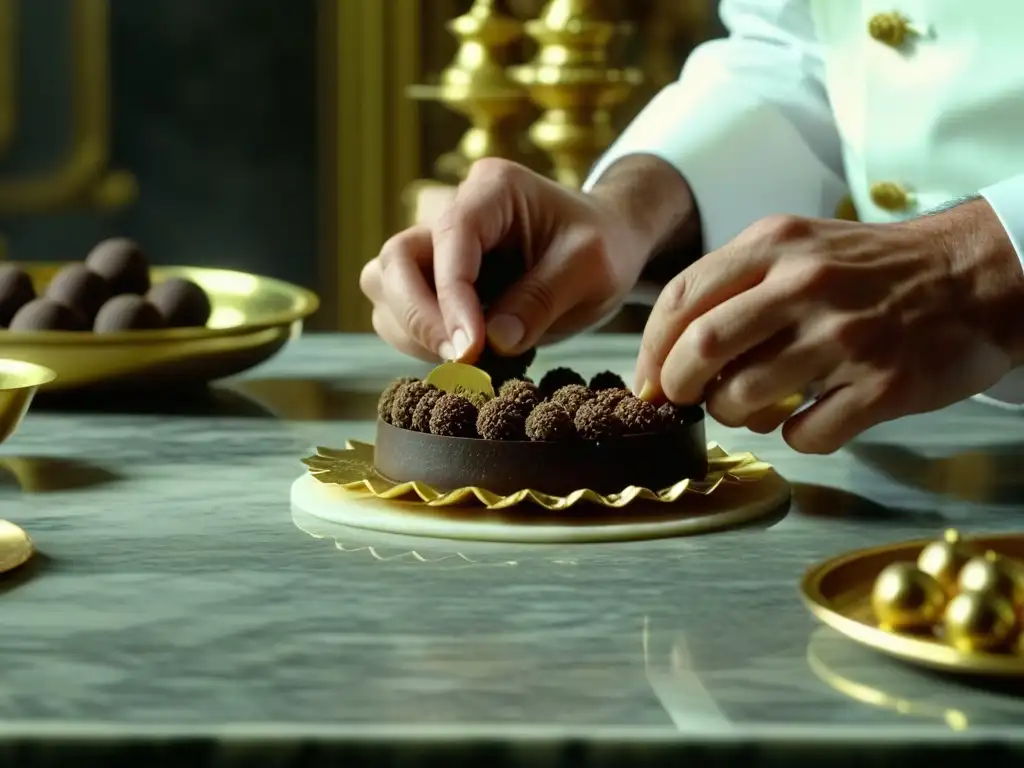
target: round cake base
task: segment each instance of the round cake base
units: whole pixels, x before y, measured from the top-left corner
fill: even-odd
[[[385,533],[444,539],[512,543],[586,543],[643,540],[701,534],[780,516],[788,506],[791,486],[780,476],[772,471],[760,481],[746,483],[724,484],[708,496],[686,495],[677,503],[638,502],[617,510],[593,506],[576,506],[565,512],[550,512],[533,505],[522,505],[502,510],[489,510],[475,506],[430,507],[421,503],[386,500],[323,483],[306,473],[294,482],[291,491],[292,506],[307,514],[344,526]]]

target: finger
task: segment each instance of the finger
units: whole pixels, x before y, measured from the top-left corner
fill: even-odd
[[[889,418],[879,406],[880,400],[871,384],[865,381],[841,386],[828,392],[808,408],[792,416],[783,426],[783,439],[796,451],[808,454],[827,454],[836,451],[862,432]]]
[[[725,426],[749,426],[752,417],[766,410],[793,411],[793,396],[807,391],[812,383],[824,379],[832,374],[839,362],[835,360],[827,347],[805,338],[797,339],[794,330],[790,328],[778,333],[764,343],[738,358],[726,367],[720,379],[709,386],[707,401],[708,413]]]
[[[637,391],[647,399],[657,399],[664,395],[661,386],[661,369],[668,355],[683,334],[692,323],[714,307],[748,290],[761,282],[765,274],[765,267],[748,249],[723,250],[707,255],[673,279],[659,296],[646,324],[637,365]],[[715,356],[715,338],[701,336],[692,340]]]
[[[372,324],[375,331],[378,335],[393,347],[404,354],[429,362],[436,362],[440,359],[435,353],[416,342],[406,334],[399,323],[390,313],[386,307],[378,306],[373,308],[372,319]]]
[[[433,231],[434,275],[440,311],[457,360],[474,359],[483,349],[485,334],[484,316],[474,285],[479,273],[483,254],[496,247],[510,232],[516,221],[522,186],[529,183],[530,175],[518,165],[492,159],[476,163],[459,189],[455,199],[439,220]]]
[[[359,280],[361,292],[373,303],[378,303],[383,301],[383,291],[381,279],[382,268],[380,258],[378,257],[366,263],[361,271]]]
[[[436,295],[429,285],[425,270],[429,269],[431,240],[429,231],[424,230],[413,239],[402,244],[403,250],[392,257],[384,259],[385,266],[381,277],[383,300],[391,315],[403,329],[404,333],[421,346],[442,358],[454,357],[454,353],[447,349],[448,337]]]
[[[487,338],[496,350],[507,355],[515,355],[535,346],[541,338],[558,320],[577,306],[587,287],[587,274],[581,274],[581,267],[588,262],[585,258],[570,259],[560,258],[558,253],[550,252],[507,290],[488,311]],[[573,248],[569,243],[563,247]]]
[[[736,359],[758,347],[786,327],[789,322],[789,314],[781,300],[781,294],[768,283],[762,283],[745,292],[724,301],[686,327],[661,364],[659,384],[666,398],[677,403],[696,403],[702,400],[711,383]]]

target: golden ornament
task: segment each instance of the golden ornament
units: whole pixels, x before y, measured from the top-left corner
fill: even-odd
[[[871,596],[871,603],[880,627],[889,631],[920,630],[930,628],[941,619],[947,600],[947,595],[941,584],[932,576],[919,569],[914,563],[893,563],[883,569],[876,579]]]
[[[426,377],[425,382],[446,393],[469,395],[481,395],[487,399],[492,399],[495,395],[490,376],[484,371],[471,365],[455,362],[446,362],[432,370],[430,374]]]
[[[504,496],[479,487],[465,487],[446,492],[418,481],[398,482],[387,479],[375,471],[373,460],[374,445],[349,440],[345,449],[318,448],[316,455],[302,460],[313,477],[322,483],[337,486],[347,491],[372,495],[382,499],[420,502],[432,507],[475,503],[490,509],[503,509],[529,503],[550,511],[568,509],[577,505],[586,510],[584,502],[617,509],[638,501],[674,503],[689,495],[709,496],[721,487],[760,482],[772,477],[777,478],[771,465],[759,460],[751,453],[730,454],[713,442],[708,444],[709,471],[703,480],[683,479],[668,488],[655,490],[631,486],[618,493],[602,495],[590,490],[580,489],[566,496],[555,496],[527,488]]]
[[[949,529],[944,534],[942,539],[933,542],[924,547],[916,561],[919,569],[935,578],[952,597],[956,592],[959,574],[964,565],[976,554],[969,543],[963,541],[956,530]]]
[[[970,559],[959,572],[958,587],[961,592],[980,592],[993,591],[1014,604],[1021,604],[1024,600],[1024,589],[1011,562],[990,550],[981,555]]]
[[[947,643],[963,652],[988,652],[1006,650],[1018,633],[1018,622],[1013,606],[1005,596],[993,589],[977,591],[962,592],[950,601],[945,612],[943,624]]]

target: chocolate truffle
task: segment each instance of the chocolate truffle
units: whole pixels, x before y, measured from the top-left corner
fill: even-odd
[[[622,434],[623,426],[613,409],[609,408],[607,404],[596,400],[591,400],[581,405],[574,418],[574,422],[578,436],[591,440],[602,440],[615,438]]]
[[[596,392],[603,390],[616,389],[625,389],[626,385],[623,379],[616,373],[609,371],[605,371],[599,373],[592,377],[589,383],[590,389]]]
[[[392,403],[391,416],[391,422],[394,426],[405,429],[412,429],[414,411],[422,396],[433,386],[422,381],[415,381],[402,385],[396,392]]]
[[[109,333],[133,330],[152,330],[167,327],[164,319],[154,306],[142,297],[134,294],[122,294],[107,301],[100,309],[93,324],[93,330],[97,333]]]
[[[499,392],[499,397],[505,400],[512,401],[521,407],[525,413],[529,413],[541,400],[538,387],[534,383],[519,379],[512,379],[502,385]]]
[[[625,432],[631,434],[640,434],[651,433],[659,431],[663,424],[661,416],[653,405],[631,395],[622,399],[615,407],[614,413],[622,423]]]
[[[538,387],[545,398],[549,398],[558,390],[569,385],[577,385],[586,386],[586,381],[582,376],[568,368],[560,367],[548,371],[541,379]]]
[[[478,434],[484,439],[495,440],[525,440],[525,425],[526,415],[522,407],[513,400],[501,398],[495,398],[479,409],[476,425]]]
[[[472,438],[477,436],[476,423],[478,412],[477,407],[464,397],[446,392],[434,406],[429,425],[431,434],[442,436]]]
[[[489,374],[496,389],[508,380],[523,378],[527,370],[532,363],[536,355],[536,350],[532,348],[517,356],[509,357],[500,355],[487,345],[474,365]]]
[[[91,325],[100,309],[112,296],[111,289],[105,278],[91,271],[85,264],[70,264],[59,271],[46,288],[45,296],[77,311]]]
[[[388,385],[382,393],[378,401],[377,410],[378,416],[387,423],[391,423],[391,410],[396,393],[402,386],[417,380],[415,377],[401,377]]]
[[[29,302],[16,312],[12,319],[9,327],[11,331],[40,331],[44,330],[65,331],[83,331],[89,329],[85,319],[75,310],[49,298],[41,297]]]
[[[31,280],[27,273],[12,264],[0,266],[0,327],[7,327],[18,310],[37,297]]]
[[[434,406],[444,393],[438,389],[434,388],[428,390],[422,395],[413,412],[411,428],[416,431],[426,433],[430,433],[430,420]]]
[[[559,389],[552,394],[551,400],[560,404],[569,412],[570,416],[575,416],[580,406],[594,398],[594,394],[583,384],[569,384]],[[606,410],[610,410],[615,406],[609,406]]]
[[[658,412],[661,418],[664,428],[672,428],[685,425],[691,420],[690,418],[693,408],[692,406],[682,406],[670,402],[666,402],[659,407]]]
[[[210,300],[207,294],[198,284],[183,278],[171,278],[150,289],[146,297],[163,316],[169,327],[204,327],[209,319],[212,311]]]
[[[86,257],[85,264],[89,269],[105,279],[109,284],[112,295],[128,294],[145,295],[150,287],[149,267],[146,259],[138,245],[134,241],[124,238],[112,238],[99,243]]]
[[[623,388],[617,388],[615,389],[606,389],[598,391],[595,395],[596,399],[600,400],[613,406],[617,406],[622,400],[628,397],[632,397],[630,390]]]
[[[550,442],[571,440],[576,436],[576,432],[572,417],[564,407],[554,401],[547,401],[536,406],[527,418],[525,424],[525,431],[528,438],[533,441],[546,441]]]

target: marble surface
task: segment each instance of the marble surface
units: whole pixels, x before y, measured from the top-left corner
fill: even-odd
[[[797,583],[808,564],[851,548],[931,535],[952,524],[969,531],[1019,531],[1024,493],[1024,420],[974,403],[882,426],[836,456],[795,455],[780,440],[710,426],[710,436],[731,450],[752,450],[792,480],[795,500],[787,516],[771,525],[686,539],[575,546],[473,545],[339,532],[289,510],[288,489],[315,445],[340,446],[346,438],[371,439],[375,395],[390,378],[419,370],[371,338],[308,335],[262,368],[195,401],[162,404],[41,402],[1,451],[3,516],[30,531],[41,553],[34,565],[0,579],[0,765],[104,765],[116,757],[189,765],[436,764],[458,760],[505,765],[657,764],[671,760],[813,763],[862,760],[880,750],[902,763],[970,747],[996,763],[1014,758],[1024,704],[1014,691],[943,679],[890,663],[817,626],[798,600]],[[538,367],[568,364],[587,374],[608,368],[630,375],[637,338],[610,336],[581,339],[540,353]]]

